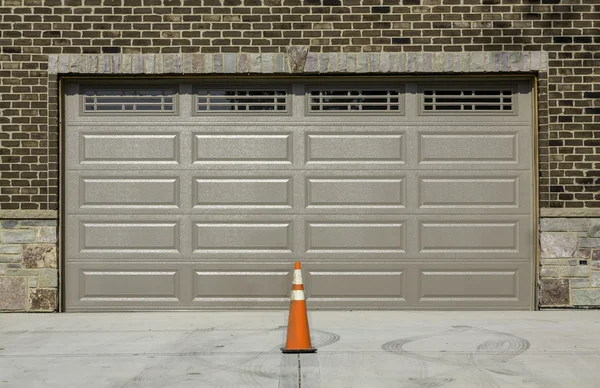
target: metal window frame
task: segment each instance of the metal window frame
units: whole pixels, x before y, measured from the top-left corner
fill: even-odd
[[[451,83],[433,83],[431,84],[419,83],[418,87],[419,99],[419,103],[418,116],[425,116],[457,115],[468,116],[518,116],[519,95],[518,85],[513,83],[506,84],[500,83],[490,83],[474,84],[466,82],[455,82]],[[472,91],[487,90],[497,89],[500,90],[510,90],[512,93],[512,110],[425,110],[425,96],[424,92],[427,90],[454,91],[458,90],[461,91],[468,90]]]
[[[192,84],[192,107],[191,111],[193,116],[226,116],[231,117],[254,116],[280,117],[291,116],[293,112],[293,103],[292,99],[293,95],[291,83],[287,84],[278,83],[266,85],[252,82],[244,83],[237,85],[210,82],[201,84],[195,83]],[[197,93],[201,90],[205,90],[209,91],[211,90],[234,91],[284,91],[286,100],[285,105],[286,110],[258,110],[254,111],[250,110],[225,110],[221,111],[201,110],[198,109],[200,95]],[[274,97],[277,98],[276,94]]]
[[[367,82],[363,87],[359,81],[354,84],[345,81],[341,82],[305,82],[305,116],[386,116],[406,116],[405,97],[406,89],[404,83],[389,83],[385,84],[380,82]],[[360,110],[356,111],[352,110],[333,110],[329,111],[317,110],[311,110],[311,99],[315,97],[311,96],[311,91],[337,91],[344,90],[350,91],[355,90],[364,91],[393,90],[398,92],[398,110]]]
[[[179,96],[180,94],[179,85],[171,83],[165,84],[161,84],[157,82],[151,82],[150,84],[128,83],[124,84],[111,82],[106,83],[87,83],[79,85],[79,114],[82,116],[108,116],[112,115],[125,116],[139,116],[143,115],[164,116],[174,116],[179,115]],[[173,111],[154,111],[150,110],[146,111],[127,111],[123,110],[119,111],[112,110],[100,111],[91,111],[85,110],[85,90],[95,89],[99,90],[103,89],[112,90],[149,90],[158,88],[168,90],[173,90]]]

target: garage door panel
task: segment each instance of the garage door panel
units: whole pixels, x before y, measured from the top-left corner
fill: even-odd
[[[203,252],[210,251],[225,252],[233,250],[242,251],[275,251],[291,253],[293,249],[292,242],[292,222],[267,222],[235,221],[233,222],[196,222],[194,226],[194,252]]]
[[[100,214],[110,212],[151,213],[176,213],[181,211],[181,192],[188,190],[185,177],[181,176],[179,172],[136,171],[129,171],[105,169],[101,170],[89,170],[71,171],[66,178],[65,190],[68,197],[77,198],[77,201],[70,201],[66,205],[68,214],[85,213]]]
[[[530,257],[532,253],[531,236],[529,232],[531,227],[528,216],[464,216],[460,217],[446,216],[423,216],[418,222],[418,251],[420,256],[434,258],[460,258],[460,256],[486,259],[484,258],[521,259]]]
[[[441,131],[437,133],[419,133],[419,159],[417,163],[430,165],[441,164],[469,165],[476,164],[508,164],[513,168],[519,164],[518,141],[519,137],[518,133],[505,133],[507,134],[473,132],[455,133],[449,134]]]
[[[189,298],[185,291],[189,286],[188,276],[189,270],[179,264],[147,263],[136,263],[130,264],[98,261],[94,263],[68,262],[66,266],[66,280],[68,289],[75,289],[79,292],[68,293],[66,300],[67,309],[74,311],[96,309],[102,310],[137,309],[155,309],[168,308],[172,309],[188,302]]]
[[[376,133],[352,132],[346,133],[323,132],[319,133],[307,133],[305,138],[306,150],[306,165],[314,168],[319,165],[375,164],[379,165],[386,164],[400,165],[405,164],[406,152],[405,147],[404,134],[400,132],[396,133],[388,133],[384,132]]]
[[[504,214],[508,211],[512,214],[519,213],[526,215],[530,208],[530,180],[528,171],[520,171],[510,172],[481,170],[459,171],[438,171],[416,172],[412,194],[413,198],[418,198],[418,204],[417,209],[419,213],[446,213],[479,214],[491,213]]]
[[[263,262],[249,263],[240,261],[195,263],[191,265],[192,271],[192,306],[199,308],[225,307],[230,308],[276,308],[281,309],[289,307],[289,292],[292,279],[293,261],[287,257],[274,262],[267,263]]]
[[[306,207],[308,211],[318,209],[332,211],[353,212],[359,210],[374,210],[383,208],[387,211],[406,208],[406,185],[404,176],[398,175],[379,176],[362,174],[341,176],[332,172],[328,175],[316,176],[312,175],[305,178],[306,193]]]
[[[228,133],[224,134],[210,133],[194,133],[194,155],[193,162],[195,165],[212,164],[234,164],[239,165],[256,163],[277,164],[291,165],[293,161],[292,144],[292,135],[289,133],[280,133],[276,134],[268,133],[255,133],[242,132],[238,133]]]
[[[110,164],[117,163],[121,164],[142,163],[164,163],[175,164],[179,163],[179,134],[158,132],[154,133],[137,134],[135,133],[89,133],[81,134],[80,143],[81,150],[80,157],[80,162],[87,164]]]
[[[530,303],[529,296],[531,270],[530,263],[513,264],[509,263],[498,263],[480,264],[476,269],[470,264],[444,264],[420,265],[419,270],[419,306],[434,308],[453,308],[458,303],[465,307],[470,307],[480,309],[509,308],[518,308],[527,309]]]
[[[69,215],[67,219],[67,226],[64,233],[76,238],[75,243],[65,245],[67,259],[84,259],[92,261],[96,259],[105,259],[130,261],[138,259],[146,259],[152,257],[158,260],[162,258],[170,260],[180,258],[183,254],[190,254],[190,238],[189,227],[185,227],[182,216],[150,215]]]
[[[194,177],[194,201],[193,205],[194,209],[227,208],[245,208],[249,207],[257,209],[276,209],[280,211],[284,209],[292,209],[292,200],[293,196],[292,187],[293,178],[289,176],[266,177],[256,176],[241,177],[227,176],[213,176],[209,177]]]

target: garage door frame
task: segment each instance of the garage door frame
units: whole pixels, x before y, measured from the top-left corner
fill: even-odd
[[[532,84],[531,91],[533,132],[531,137],[533,149],[531,171],[533,188],[531,201],[533,214],[532,218],[533,224],[530,228],[534,234],[533,240],[534,245],[533,250],[535,257],[531,262],[532,267],[531,272],[533,278],[531,282],[532,308],[537,308],[537,299],[536,286],[538,277],[539,259],[538,229],[539,221],[539,190],[538,171],[539,159],[538,154],[537,117],[538,105],[537,76],[530,74],[526,75],[508,74],[496,74],[492,76],[468,75],[459,76],[461,81],[493,81],[508,78],[518,80],[528,79]],[[64,179],[65,175],[64,144],[65,133],[63,93],[65,82],[90,82],[123,79],[132,80],[131,76],[88,77],[64,76],[59,78],[59,108],[61,120],[59,122],[60,131],[59,154],[59,199],[59,246],[60,300],[61,304],[60,311],[64,311],[65,282],[63,280],[65,264],[65,256],[62,247],[65,240],[64,235],[65,206],[63,202],[65,185]],[[412,82],[421,80],[434,81],[456,81],[458,76],[431,76],[427,77],[394,75],[392,76],[368,76],[364,77],[332,76],[318,76],[310,78],[303,76],[271,76],[266,79],[271,83],[280,80],[285,81],[307,79],[315,80],[320,77],[325,83],[329,80],[344,81],[350,80],[355,82],[359,79],[371,81],[383,81],[392,78],[396,80],[406,79]],[[141,79],[154,82],[161,83],[165,80],[177,80],[182,83],[188,81],[200,84],[203,80],[231,80],[233,76],[223,77],[216,77],[162,76],[160,77],[136,77],[136,80]],[[255,80],[259,82],[266,78],[260,76],[235,76],[236,80],[242,81],[247,80]]]

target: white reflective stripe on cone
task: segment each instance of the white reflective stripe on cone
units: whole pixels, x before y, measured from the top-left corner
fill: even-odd
[[[295,269],[294,272],[293,279],[293,283],[291,284],[297,284],[295,285],[303,284],[301,269]]]
[[[292,290],[291,296],[291,300],[305,300],[304,290]]]

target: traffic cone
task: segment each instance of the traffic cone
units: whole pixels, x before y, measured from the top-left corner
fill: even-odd
[[[312,348],[311,343],[308,322],[302,276],[300,262],[295,263],[294,271],[291,295],[286,346],[280,350],[284,353],[314,353],[318,349]]]

